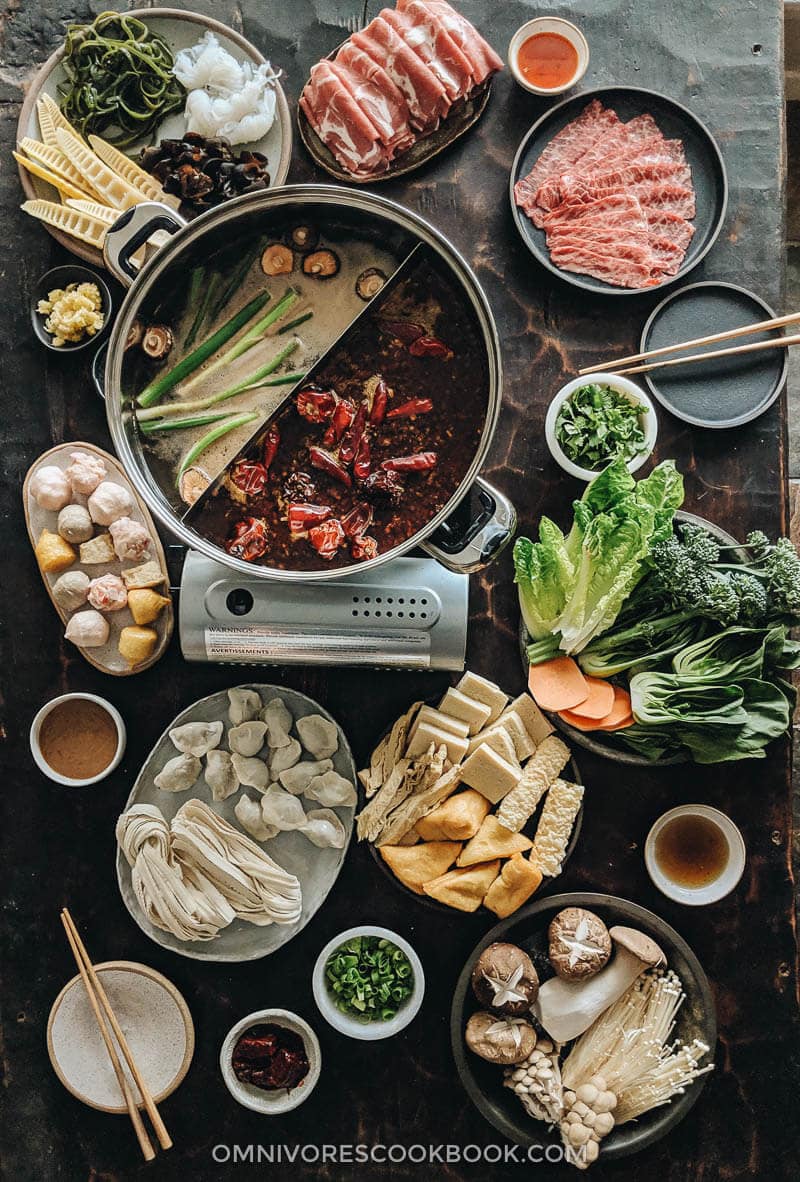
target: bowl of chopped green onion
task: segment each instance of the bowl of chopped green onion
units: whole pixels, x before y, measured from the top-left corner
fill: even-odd
[[[565,471],[580,480],[590,481],[611,462],[620,457],[624,458],[630,472],[635,472],[646,462],[654,449],[657,436],[657,419],[653,403],[641,388],[623,376],[601,372],[574,379],[561,388],[550,404],[545,421],[545,438],[552,456]]]
[[[328,1023],[341,1033],[360,1040],[378,1040],[397,1034],[411,1022],[421,1006],[425,988],[424,972],[419,957],[407,941],[390,930],[375,926],[359,926],[340,933],[323,948],[315,964],[312,980],[313,993],[319,1010]]]

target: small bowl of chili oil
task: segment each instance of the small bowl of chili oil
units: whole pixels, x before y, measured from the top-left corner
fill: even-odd
[[[572,23],[561,18],[541,17],[530,20],[522,25],[513,36],[508,49],[509,66],[517,82],[529,92],[541,95],[555,95],[563,93],[578,83],[586,72],[589,62],[589,45],[582,32]]]
[[[278,1115],[296,1108],[308,1098],[319,1079],[321,1068],[321,1052],[317,1036],[307,1022],[298,1015],[287,1010],[274,1008],[253,1012],[234,1025],[223,1042],[220,1054],[220,1068],[227,1087],[233,1097],[243,1106],[266,1115]]]

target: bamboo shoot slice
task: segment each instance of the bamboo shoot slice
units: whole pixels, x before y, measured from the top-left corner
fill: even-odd
[[[120,210],[124,210],[145,200],[141,193],[116,174],[87,146],[74,135],[60,128],[56,132],[59,149],[79,168],[103,202]]]
[[[77,188],[69,181],[18,152],[14,151],[12,154],[17,163],[33,175],[46,182],[58,190],[60,194],[81,200],[86,199],[87,195],[86,190]]]
[[[56,132],[60,128],[69,132],[82,142],[82,138],[76,129],[62,113],[58,104],[49,94],[42,93],[37,101],[37,114],[42,137],[45,143],[58,147]]]
[[[24,212],[56,228],[101,250],[108,226],[85,212],[40,199],[25,201],[21,207]]]
[[[80,200],[69,198],[64,203],[69,207],[79,211],[102,222],[107,226],[113,225],[120,215],[119,211],[110,207],[91,200]]]
[[[128,184],[142,194],[145,200],[163,201],[165,195],[162,187],[154,178],[112,145],[96,135],[89,135],[89,144],[101,161]]]
[[[51,171],[63,177],[76,187],[85,190],[87,197],[93,198],[97,196],[88,184],[83,175],[62,152],[59,148],[25,137],[20,141],[18,146],[27,156]]]

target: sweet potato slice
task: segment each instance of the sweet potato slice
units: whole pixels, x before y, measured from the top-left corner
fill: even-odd
[[[536,703],[543,709],[557,712],[572,709],[585,701],[589,695],[589,686],[577,663],[571,657],[562,656],[531,666],[529,670],[528,688]]]
[[[613,706],[607,715],[598,720],[584,717],[575,710],[567,710],[559,711],[559,716],[570,725],[584,732],[600,731],[611,732],[632,725],[635,721],[632,715],[630,697],[627,691],[619,687],[613,686],[614,695]]]
[[[577,706],[572,708],[574,714],[591,721],[602,721],[612,711],[615,701],[614,686],[608,681],[584,675],[585,680],[589,690],[587,698]]]

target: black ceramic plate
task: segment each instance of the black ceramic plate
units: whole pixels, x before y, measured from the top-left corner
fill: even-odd
[[[558,1141],[558,1133],[548,1132],[546,1125],[529,1117],[516,1095],[503,1085],[503,1069],[479,1058],[466,1048],[464,1032],[469,1015],[480,1008],[472,993],[469,979],[478,957],[487,946],[496,941],[514,942],[534,955],[534,961],[541,964],[547,949],[547,927],[555,914],[567,906],[587,907],[598,914],[609,927],[618,924],[635,927],[654,939],[664,951],[668,965],[680,977],[686,996],[679,1012],[674,1036],[686,1042],[698,1037],[712,1049],[701,1065],[712,1062],[717,1038],[716,1012],[709,982],[696,956],[678,933],[655,914],[632,902],[606,894],[577,892],[548,897],[528,905],[492,929],[477,945],[464,966],[455,989],[451,1011],[451,1043],[459,1077],[478,1110],[503,1135],[524,1147]],[[698,1098],[707,1077],[703,1075],[668,1105],[652,1110],[636,1120],[614,1129],[601,1144],[601,1161],[614,1160],[639,1151],[659,1140],[685,1117]]]
[[[785,383],[787,371],[787,349],[772,350],[655,370],[642,375],[653,396],[675,416],[694,425],[717,429],[739,426],[758,417],[775,401]],[[734,284],[704,282],[691,285],[671,294],[656,307],[644,327],[640,347],[642,352],[774,318],[775,314],[758,296]],[[778,329],[690,350],[694,354],[779,337]]]
[[[678,281],[700,262],[716,240],[724,219],[727,202],[727,178],[721,153],[709,130],[689,109],[667,97],[643,88],[623,87],[606,87],[576,95],[551,108],[534,124],[521,143],[512,166],[510,180],[510,198],[513,216],[522,239],[536,259],[550,271],[572,285],[597,294],[614,295],[640,294],[655,288],[633,289],[618,287],[588,276],[570,273],[557,268],[550,260],[543,230],[537,229],[514,201],[514,184],[528,174],[546,145],[595,98],[614,110],[623,121],[644,113],[651,114],[665,137],[681,139],[691,169],[696,198],[695,232],[681,267],[676,275],[665,278],[660,287]]]

